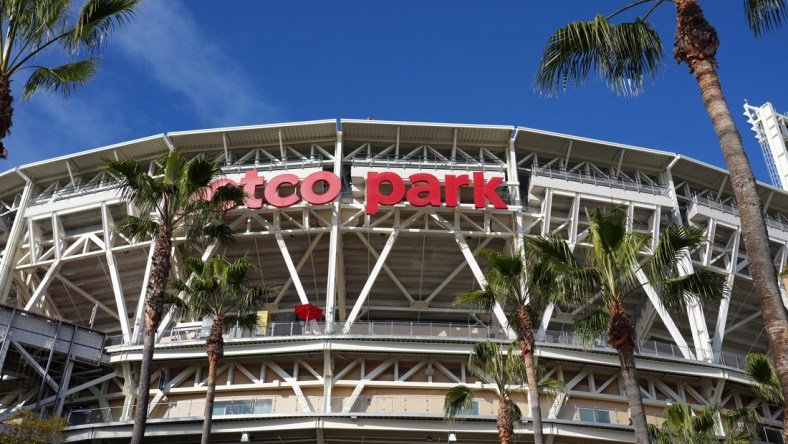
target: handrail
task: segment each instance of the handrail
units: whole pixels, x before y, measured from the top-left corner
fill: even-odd
[[[223,335],[226,342],[258,340],[287,337],[302,339],[318,337],[358,337],[397,338],[415,340],[449,340],[476,341],[505,339],[506,335],[503,329],[491,326],[457,323],[432,323],[381,321],[354,323],[346,333],[343,330],[345,323],[309,322],[274,322],[252,331],[234,328]],[[602,340],[590,345],[571,331],[558,331],[548,330],[543,333],[533,330],[538,345],[546,345],[616,353],[615,349]],[[694,347],[681,347],[672,343],[650,340],[638,341],[637,355],[687,362],[686,354],[690,356],[699,356]],[[209,328],[191,325],[182,327],[177,326],[163,332],[158,344],[180,344],[187,345],[203,343],[208,334]],[[726,353],[715,353],[713,363],[743,371],[745,359],[741,356]],[[107,337],[107,346],[122,346],[122,336]],[[707,361],[695,360],[701,364]]]
[[[506,171],[506,165],[501,162],[491,161],[484,159],[474,159],[463,157],[459,158],[455,157],[454,158],[434,156],[414,156],[410,157],[390,155],[382,156],[362,156],[353,157],[351,163],[351,167],[362,166],[373,166],[384,167],[388,169],[392,168],[415,169],[422,170],[426,169],[458,171],[483,171],[500,172],[502,173]]]
[[[593,185],[615,188],[649,194],[667,196],[668,192],[666,187],[659,185],[655,185],[622,177],[609,175],[604,175],[592,172],[568,170],[561,168],[557,168],[547,165],[542,166],[534,165],[532,168],[532,177],[546,177],[552,179],[559,179]]]

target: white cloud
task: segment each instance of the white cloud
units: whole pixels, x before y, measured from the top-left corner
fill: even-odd
[[[106,91],[96,94],[91,94],[81,91],[65,101],[59,96],[45,93],[36,95],[29,101],[15,100],[14,122],[10,136],[3,141],[9,151],[9,159],[0,163],[0,170],[5,170],[20,165],[118,142],[129,136],[129,128],[121,113],[115,111],[121,108],[121,104],[116,96]]]
[[[274,119],[278,113],[275,107],[265,101],[253,80],[238,62],[227,55],[194,20],[189,13],[189,8],[179,0],[156,0],[143,3],[138,15],[123,31],[113,36],[113,40],[122,51],[165,88],[177,92],[188,101],[189,110],[178,109],[177,112],[192,112],[201,119],[203,124],[220,126],[254,123]],[[166,102],[155,106],[167,106]]]

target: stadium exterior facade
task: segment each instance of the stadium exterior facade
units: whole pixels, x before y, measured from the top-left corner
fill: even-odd
[[[725,274],[732,289],[716,307],[691,306],[686,313],[666,313],[645,281],[641,297],[630,300],[626,308],[637,324],[641,388],[650,422],[658,423],[667,403],[684,402],[698,408],[717,402],[724,407],[757,406],[765,417],[766,439],[775,442],[783,413],[755,398],[743,370],[743,357],[749,351],[768,351],[728,177],[724,170],[675,154],[516,127],[351,120],[323,121],[169,133],[28,165],[0,174],[0,302],[6,305],[0,311],[0,411],[5,417],[15,408],[31,408],[68,417],[71,442],[124,442],[130,437],[137,364],[141,358],[142,305],[151,258],[150,242],[133,243],[112,229],[122,215],[137,210],[119,197],[115,181],[101,169],[106,158],[134,158],[147,167],[176,146],[188,155],[218,156],[229,181],[251,183],[262,176],[273,191],[256,190],[273,198],[291,196],[307,177],[337,177],[340,188],[313,179],[310,203],[301,191],[277,207],[263,202],[233,209],[225,217],[239,234],[239,243],[226,249],[212,246],[196,253],[206,258],[220,250],[231,258],[247,255],[257,267],[255,282],[282,287],[260,313],[263,320],[256,331],[228,331],[217,389],[213,428],[214,442],[238,442],[243,435],[254,442],[381,443],[445,442],[451,432],[459,442],[497,443],[495,394],[479,390],[471,417],[450,423],[442,419],[443,395],[448,388],[460,383],[490,389],[466,367],[471,344],[481,340],[508,341],[502,309],[491,315],[452,305],[456,295],[483,285],[483,265],[475,256],[481,249],[518,250],[524,237],[559,232],[583,253],[588,209],[625,204],[634,228],[655,238],[672,221],[704,227],[711,241],[692,254],[693,266]],[[539,361],[550,376],[565,381],[568,392],[540,398],[549,443],[634,442],[616,356],[604,343],[585,348],[571,336],[572,320],[583,312],[549,306],[537,333]],[[158,333],[147,442],[195,442],[200,432],[207,371],[203,323],[168,312]],[[788,192],[760,184],[777,269],[784,268],[788,255]],[[325,319],[303,322],[294,315],[294,306],[307,302],[325,309]],[[174,274],[184,280],[181,262],[188,253],[180,239],[174,248]],[[396,178],[410,178],[424,190],[399,196]],[[530,421],[517,428],[517,442],[532,442]],[[519,400],[525,413],[529,401],[524,389]]]

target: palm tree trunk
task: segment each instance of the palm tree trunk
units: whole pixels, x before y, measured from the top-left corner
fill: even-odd
[[[499,433],[499,439],[502,444],[508,444],[513,436],[513,420],[507,399],[503,395],[499,395],[499,405],[497,421],[497,425]]]
[[[146,294],[144,337],[142,359],[140,369],[139,382],[131,441],[132,444],[141,444],[144,436],[148,411],[151,372],[155,343],[155,335],[161,321],[164,297],[169,278],[171,249],[172,245],[171,231],[160,227],[160,231],[156,241],[154,254],[152,260],[151,274]]]
[[[618,351],[621,367],[621,372],[624,383],[624,387],[629,406],[631,421],[634,428],[636,444],[649,444],[648,428],[638,380],[634,354],[635,348],[635,331],[620,301],[615,301],[611,307],[611,321],[608,335],[610,344]]]
[[[520,345],[522,358],[525,366],[529,393],[529,399],[533,426],[534,440],[535,444],[544,444],[543,428],[542,423],[541,410],[539,402],[538,383],[535,366],[534,352],[535,344],[531,319],[527,309],[524,305],[519,305],[517,312],[517,334]]]
[[[678,61],[687,63],[699,86],[704,104],[710,117],[724,155],[740,216],[742,236],[749,261],[749,269],[759,301],[766,333],[782,389],[784,399],[788,400],[788,321],[782,301],[764,219],[761,201],[757,193],[756,183],[739,134],[723,94],[716,68],[716,46],[718,42],[714,28],[707,22],[696,0],[680,0],[676,2],[677,16],[676,46],[673,51]],[[784,415],[783,440],[788,443],[788,415]]]
[[[209,444],[212,424],[212,415],[215,398],[216,376],[219,362],[223,356],[223,334],[222,318],[218,317],[214,317],[210,333],[206,341],[206,346],[209,364],[209,368],[203,426],[201,444]]]
[[[13,98],[11,94],[11,78],[6,75],[0,76],[0,158],[7,158],[7,152],[1,141],[10,133],[10,129],[12,125],[13,107]]]

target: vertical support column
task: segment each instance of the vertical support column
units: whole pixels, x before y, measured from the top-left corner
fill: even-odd
[[[713,356],[711,343],[703,309],[699,300],[693,298],[687,306],[687,312],[694,343],[697,353],[697,359],[709,362],[713,362]],[[679,267],[679,274],[684,275],[691,274],[694,270],[688,251],[686,256],[684,257]]]
[[[546,188],[544,201],[542,203],[542,211],[543,223],[541,233],[542,237],[550,233],[552,198],[553,193],[552,188]]]
[[[338,253],[340,236],[339,226],[341,223],[341,197],[332,203],[332,212],[329,243],[326,296],[326,308],[325,312],[326,322],[326,333],[333,333],[334,327],[337,298],[338,280],[341,278],[338,272],[338,261],[341,259]],[[342,132],[337,130],[337,138],[334,157],[334,174],[341,178],[342,176]]]
[[[67,357],[66,366],[64,371],[56,398],[56,403],[54,413],[56,415],[61,415],[65,401],[66,397],[65,395],[68,390],[69,386],[69,380],[70,380],[74,364],[70,352]]]
[[[23,236],[27,224],[25,214],[27,208],[32,194],[33,182],[25,176],[17,169],[17,172],[26,182],[16,213],[14,220],[5,249],[5,253],[0,261],[0,303],[6,303],[12,280],[12,272],[16,254]]]
[[[133,374],[130,361],[122,362],[122,370],[124,381],[122,391],[124,398],[124,402],[120,419],[122,421],[126,421],[130,420],[134,417],[133,410],[135,398],[135,393],[137,389],[136,379]]]
[[[324,382],[323,413],[331,413],[332,409],[331,396],[332,398],[333,376],[333,356],[331,350],[331,342],[329,340],[324,342],[323,357],[324,361],[323,378]]]

